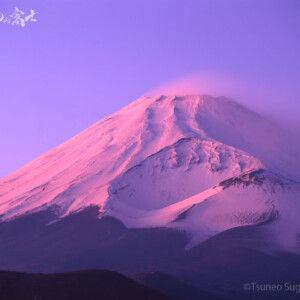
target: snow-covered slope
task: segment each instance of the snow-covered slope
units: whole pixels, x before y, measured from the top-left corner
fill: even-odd
[[[295,159],[293,151],[277,145],[284,143],[284,133],[280,128],[254,112],[225,97],[214,98],[206,95],[198,96],[172,97],[167,96],[143,97],[119,111],[104,119],[65,143],[33,161],[21,169],[0,181],[0,213],[3,220],[9,220],[17,216],[55,207],[58,219],[91,205],[97,205],[102,215],[111,215],[121,220],[128,227],[164,226],[185,229],[191,236],[190,246],[206,239],[216,233],[236,226],[249,225],[280,219],[285,224],[291,223],[296,232],[291,239],[297,241],[298,220],[292,213],[300,209],[297,199],[299,192],[297,181],[299,161]]]
[[[129,227],[166,227],[182,229],[189,233],[191,238],[187,248],[188,249],[206,240],[216,234],[229,229],[240,226],[264,224],[270,227],[270,237],[276,250],[298,251],[299,243],[300,220],[298,216],[300,205],[300,184],[263,169],[258,168],[250,170],[225,180],[210,188],[204,189],[190,197],[180,196],[180,186],[178,186],[179,195],[175,195],[169,199],[179,198],[184,200],[178,200],[174,203],[169,205],[165,203],[163,207],[149,209],[149,190],[142,194],[139,189],[144,187],[136,180],[135,184],[122,186],[113,195],[107,205],[109,215],[116,217]],[[153,201],[163,199],[164,194],[157,194]],[[162,191],[167,192],[167,184],[160,185]],[[153,184],[154,191],[151,195],[155,194],[156,183]],[[194,185],[200,187],[201,183],[197,185],[197,176]],[[161,176],[156,176],[158,183]],[[139,199],[140,203],[136,204]]]

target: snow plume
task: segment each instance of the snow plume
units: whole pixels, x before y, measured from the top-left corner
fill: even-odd
[[[177,95],[177,96],[192,95],[190,94],[199,95],[208,94],[216,97],[219,96],[225,96],[235,98],[239,98],[237,91],[244,88],[241,87],[243,86],[242,82],[229,76],[223,76],[223,75],[211,72],[201,73],[198,72],[179,78],[156,87],[145,93],[150,96],[154,96],[158,94],[162,94],[170,96]]]
[[[224,96],[234,99],[245,106],[265,116],[286,127],[291,131],[297,132],[296,128],[300,128],[299,108],[297,104],[300,96],[292,93],[291,89],[287,86],[283,86],[282,82],[273,79],[261,81],[258,74],[252,77],[244,77],[240,75],[238,77],[234,75],[218,71],[206,71],[202,72],[195,72],[179,78],[170,81],[149,90],[145,95],[154,96],[160,94],[172,96],[175,95],[201,95],[205,94],[215,96],[213,97]]]

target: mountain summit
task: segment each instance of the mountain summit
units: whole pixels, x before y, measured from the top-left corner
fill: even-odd
[[[299,195],[296,167],[300,163],[293,158],[293,154],[279,148],[284,132],[272,122],[232,100],[225,97],[213,97],[206,95],[190,95],[182,97],[160,95],[156,97],[143,97],[92,126],[68,141],[33,161],[21,169],[0,181],[0,213],[3,221],[8,221],[24,215],[28,215],[50,209],[55,212],[54,222],[91,206],[97,206],[99,210],[99,217],[112,216],[129,228],[166,227],[184,230],[191,237],[186,249],[192,247],[220,232],[240,226],[272,223],[275,244],[281,245],[284,238],[284,246],[294,251],[298,242],[299,221],[295,212],[300,208],[297,199]],[[287,227],[290,233],[286,235]]]

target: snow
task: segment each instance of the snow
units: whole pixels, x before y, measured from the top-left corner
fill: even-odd
[[[218,97],[191,95],[179,97],[160,95],[156,97],[143,97],[97,123],[68,141],[36,159],[16,172],[0,181],[0,212],[2,220],[7,221],[20,215],[36,212],[54,206],[58,207],[58,219],[93,205],[98,205],[102,215],[113,215],[129,227],[142,227],[163,226],[186,230],[191,236],[190,247],[219,232],[238,226],[258,224],[277,215],[281,216],[274,230],[284,236],[284,230],[290,226],[295,229],[289,241],[293,246],[299,223],[292,212],[299,211],[298,197],[300,193],[298,187],[300,164],[294,154],[295,150],[285,134],[278,126],[234,101],[223,97]],[[269,169],[264,184],[234,184],[227,188],[220,183],[233,177],[237,183],[239,176],[248,176],[252,170]],[[292,180],[283,180],[283,189],[277,189],[278,183],[284,176]]]
[[[173,204],[157,209],[148,210],[142,209],[138,209],[127,206],[123,202],[119,201],[114,203],[113,209],[109,210],[109,215],[113,216],[122,221],[128,227],[138,228],[139,227],[162,227],[167,226],[170,222],[175,221],[177,217],[191,208],[195,205],[200,203],[206,200],[219,192],[224,188],[221,187],[215,187],[204,191],[198,194]]]

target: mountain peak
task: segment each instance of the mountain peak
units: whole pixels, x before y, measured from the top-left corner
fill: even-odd
[[[265,137],[262,133],[268,133],[268,143],[274,129],[270,123],[262,117],[228,98],[203,95],[171,96],[159,95],[155,97],[144,96],[115,113],[105,118],[68,141],[36,159],[21,169],[0,181],[0,213],[4,221],[24,214],[28,214],[56,207],[57,217],[61,218],[92,205],[97,206],[102,213],[113,215],[129,226],[162,226],[174,221],[179,215],[192,206],[204,201],[221,191],[222,187],[214,188],[223,181],[253,169],[270,169],[276,171],[283,167],[281,153],[272,150],[274,157],[264,152]]]

